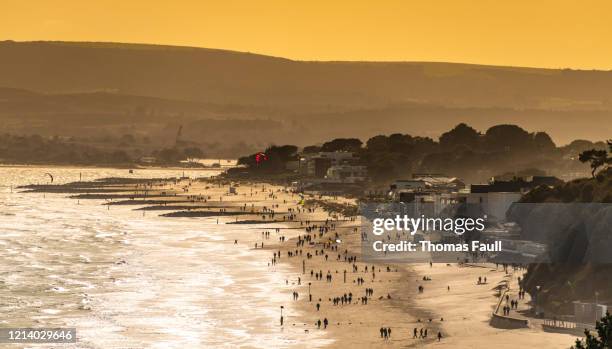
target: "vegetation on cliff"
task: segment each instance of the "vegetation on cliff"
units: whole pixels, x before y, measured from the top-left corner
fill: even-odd
[[[541,186],[525,194],[519,204],[512,207],[508,213],[510,219],[515,221],[521,226],[523,238],[547,244],[552,263],[531,264],[523,281],[523,287],[532,295],[537,294],[540,305],[553,314],[573,314],[572,302],[577,300],[591,302],[597,298],[599,302],[608,303],[612,300],[612,265],[610,255],[612,224],[612,188],[612,168],[607,167],[597,173],[593,171],[594,177],[574,180],[554,187]],[[592,160],[604,164],[595,166],[595,170],[609,163],[610,155],[605,151],[604,161],[598,151],[599,159]],[[587,149],[581,156],[581,160],[586,158],[585,153],[592,154],[596,153]],[[612,155],[612,144],[608,142],[610,146],[609,151]]]

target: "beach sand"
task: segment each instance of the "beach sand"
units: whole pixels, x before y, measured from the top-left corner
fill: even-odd
[[[278,285],[287,295],[283,324],[280,328],[302,329],[306,334],[324,330],[324,336],[333,341],[330,347],[344,348],[395,347],[501,348],[567,348],[573,344],[575,336],[544,332],[536,324],[524,329],[497,329],[488,324],[499,299],[498,284],[505,282],[513,283],[522,272],[510,270],[508,274],[493,264],[461,265],[455,263],[374,265],[376,273],[372,273],[372,264],[361,261],[361,243],[359,221],[325,212],[321,207],[313,206],[309,213],[300,203],[301,197],[279,186],[257,183],[241,183],[234,187],[237,194],[229,194],[229,185],[215,182],[182,180],[177,183],[160,183],[147,192],[147,197],[134,200],[157,200],[155,207],[143,210],[143,214],[161,214],[171,212],[174,205],[181,209],[177,215],[190,217],[219,215],[219,224],[250,224],[253,234],[243,238],[254,248],[263,249],[269,252],[269,271],[274,272],[281,270],[272,262],[275,253],[281,252],[276,261],[283,265],[284,283]],[[299,238],[306,236],[306,220],[317,226],[328,226],[330,230],[320,236],[318,228],[311,232],[312,243],[298,244]],[[334,305],[331,299],[352,294],[351,304]],[[413,328],[429,330],[426,339],[413,339]],[[317,200],[352,203],[349,199],[316,196]],[[381,338],[380,327],[392,328],[390,339]],[[367,288],[373,289],[373,295],[368,297],[367,305],[361,303]],[[328,319],[330,325],[325,329],[317,327],[316,321]],[[478,277],[487,277],[487,284],[477,284]],[[347,262],[344,257],[357,257],[357,263]],[[320,281],[311,272],[324,274]],[[424,293],[417,292],[420,285],[424,286]],[[438,331],[443,335],[439,342],[436,337]],[[356,278],[363,278],[364,283],[359,285]],[[328,272],[331,276],[331,282],[325,281]],[[269,237],[261,236],[264,231],[269,231]],[[423,276],[429,276],[431,280],[423,282]],[[292,214],[296,215],[291,221],[287,218]],[[293,257],[287,256],[290,251],[294,253]],[[299,296],[294,300],[295,291]]]
[[[362,348],[382,346],[405,347],[488,348],[494,346],[498,348],[568,348],[576,338],[570,335],[544,332],[536,326],[523,329],[498,329],[489,325],[491,315],[499,300],[499,293],[495,286],[505,281],[516,284],[516,278],[522,274],[521,270],[508,269],[508,275],[500,265],[497,269],[494,264],[459,265],[455,263],[376,265],[375,278],[371,274],[372,264],[361,262],[361,242],[359,232],[359,221],[349,221],[339,217],[333,217],[319,207],[312,212],[299,214],[295,222],[281,224],[289,228],[301,229],[281,229],[281,234],[289,239],[283,243],[264,243],[271,252],[281,249],[280,263],[290,263],[295,273],[286,276],[289,283],[288,298],[291,303],[296,303],[301,315],[295,319],[286,319],[285,326],[301,326],[310,331],[321,331],[314,325],[317,320],[327,318],[331,324],[326,330],[329,337],[335,341],[333,347],[355,347]],[[303,227],[298,223],[307,220],[319,222],[332,219],[337,228],[323,235],[313,246],[298,247],[296,235],[305,234]],[[255,195],[249,199],[263,199],[262,202],[279,205],[275,210],[285,212],[291,207],[296,208],[297,197],[283,191],[281,187],[266,185],[264,189],[275,194],[275,198]],[[352,304],[334,305],[329,299],[346,294],[353,294]],[[310,277],[310,270],[322,271],[325,276],[329,271],[332,276],[332,283]],[[334,241],[336,231],[339,235],[338,252],[322,248],[324,242]],[[414,327],[428,329],[428,339],[413,339]],[[358,273],[353,273],[352,264],[344,261],[345,249],[349,256],[357,256]],[[374,288],[374,294],[365,306],[358,299],[365,295],[365,288]],[[393,330],[389,340],[381,340],[380,327],[389,327]],[[287,257],[287,252],[302,249],[302,256]],[[337,203],[342,199],[323,196],[319,199]],[[253,187],[242,185],[237,192],[250,192]],[[291,301],[292,290],[299,293],[298,301]],[[478,277],[487,278],[487,284],[477,284]],[[313,251],[322,249],[328,258],[318,255]],[[360,276],[366,281],[364,285],[358,285],[356,280]],[[418,293],[418,285],[423,285],[425,292]],[[436,337],[439,330],[443,335],[439,342]],[[430,276],[431,281],[422,281],[424,275]],[[312,296],[311,302],[308,296],[308,282]],[[314,256],[310,259],[303,257],[309,252]],[[261,187],[256,185],[254,190],[260,194]],[[301,273],[305,259],[305,274]],[[319,311],[315,308],[318,302],[321,306]],[[297,285],[298,276],[301,280],[301,285]],[[347,271],[345,283],[343,270]],[[363,271],[367,264],[369,272]]]

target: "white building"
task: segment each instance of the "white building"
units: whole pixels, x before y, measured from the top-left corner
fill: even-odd
[[[327,175],[327,170],[333,166],[352,164],[357,162],[358,158],[353,152],[343,152],[339,151],[337,152],[322,152],[310,154],[303,154],[301,157],[299,166],[300,172],[310,177],[323,178]]]
[[[414,174],[411,179],[404,179],[396,180],[391,186],[391,190],[400,191],[411,190],[415,192],[423,191],[444,192],[457,192],[466,187],[465,184],[459,179],[455,177],[449,177],[437,174]]]
[[[424,203],[429,202],[433,203],[441,207],[457,201],[453,196],[448,194],[461,192],[465,188],[465,184],[459,179],[455,177],[449,177],[437,174],[414,174],[413,178],[396,180],[390,187],[390,191],[389,195],[394,201],[409,202],[420,202]]]
[[[506,213],[512,204],[519,201],[522,195],[519,187],[514,188],[506,185],[500,185],[493,184],[489,185],[471,185],[470,192],[466,197],[466,204],[479,205],[489,221],[503,222],[506,221]]]
[[[368,177],[367,167],[358,165],[334,165],[329,168],[326,173],[325,179],[335,182],[342,183],[357,183],[366,181]]]
[[[391,190],[399,192],[402,191],[414,191],[416,192],[424,190],[427,188],[427,184],[424,180],[416,179],[401,179],[395,181],[391,186]]]
[[[450,177],[440,174],[413,174],[413,180],[418,180],[426,182],[426,186],[439,192],[443,191],[448,192],[456,192],[460,190],[465,188],[465,183],[457,177]]]

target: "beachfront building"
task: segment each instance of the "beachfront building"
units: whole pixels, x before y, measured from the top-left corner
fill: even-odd
[[[576,301],[573,302],[574,308],[574,319],[576,323],[583,324],[591,324],[600,319],[604,316],[608,310],[606,305],[597,303],[588,303]]]
[[[423,191],[428,187],[425,181],[414,179],[399,179],[394,182],[390,187],[391,193],[396,194],[402,192],[402,191],[407,192],[416,192]]]
[[[479,205],[482,209],[483,213],[488,215],[488,220],[502,222],[506,220],[506,213],[512,204],[518,201],[522,195],[532,189],[542,185],[551,187],[563,183],[560,179],[552,176],[532,176],[529,181],[519,178],[508,181],[499,181],[494,178],[487,184],[474,184],[470,186],[470,191],[465,200],[466,204]]]
[[[303,175],[314,178],[325,178],[327,172],[332,166],[349,165],[356,165],[358,161],[358,157],[352,152],[336,151],[338,152],[321,152],[309,154],[302,154],[300,158],[299,171]]]
[[[360,165],[353,165],[344,164],[340,165],[334,165],[328,168],[325,178],[330,182],[341,183],[358,183],[367,181],[368,177],[367,167]]]
[[[471,205],[478,206],[487,217],[488,221],[496,221],[500,222],[506,220],[506,213],[512,204],[520,199],[522,195],[522,187],[520,182],[512,181],[503,182],[499,181],[495,181],[489,184],[475,184],[470,186],[470,193],[466,197],[466,204]]]
[[[409,205],[403,207],[410,212],[403,212],[407,214],[418,215],[438,216],[452,204],[458,203],[461,197],[458,194],[464,191],[465,185],[461,180],[455,177],[450,177],[439,174],[415,174],[409,179],[400,179],[391,184],[388,196],[393,201]]]
[[[388,195],[392,201],[413,204],[424,207],[418,212],[427,212],[433,214],[437,214],[452,204],[465,204],[466,213],[478,215],[486,215],[488,220],[492,222],[506,222],[506,213],[512,204],[518,201],[523,194],[534,188],[542,185],[553,186],[563,182],[557,178],[549,176],[534,176],[528,181],[519,178],[508,181],[503,181],[492,179],[488,184],[473,184],[468,187],[459,179],[438,174],[415,174],[409,179],[396,180],[391,186]]]
[[[443,212],[446,209],[451,205],[459,203],[459,197],[457,192],[423,192],[421,193],[415,193],[414,198],[412,202],[415,209],[415,214],[418,215],[423,214],[427,216],[434,217],[440,216]]]
[[[300,162],[298,171],[303,177],[299,182],[298,188],[304,191],[312,191],[330,193],[345,193],[349,192],[358,193],[363,193],[363,183],[368,181],[368,176],[367,167],[360,164],[359,158],[355,153],[343,151],[329,152],[305,153],[300,156]]]
[[[390,187],[389,195],[392,200],[406,203],[415,202],[436,202],[442,204],[447,204],[455,201],[451,195],[439,195],[442,194],[448,194],[460,192],[465,188],[465,184],[459,179],[455,177],[450,177],[439,174],[415,174],[409,179],[404,179],[396,180]]]
[[[543,263],[550,262],[547,244],[540,243],[530,240],[521,239],[521,228],[517,223],[513,222],[502,223],[489,225],[482,233],[479,239],[488,243],[501,242],[502,250],[490,256],[492,261],[497,263],[522,264],[534,263],[539,262]]]
[[[563,183],[560,179],[550,176],[534,176],[528,181],[519,178],[509,181],[500,181],[493,179],[487,184],[474,184],[470,186],[470,192],[466,199],[466,204],[480,205],[484,214],[487,214],[489,220],[502,222],[506,220],[506,213],[512,204],[518,201],[527,192],[532,189],[542,185],[549,187]]]
[[[435,189],[438,192],[458,192],[466,187],[465,183],[460,179],[456,177],[451,177],[440,174],[418,173],[413,175],[413,180],[418,180],[422,181],[426,183],[427,187]]]

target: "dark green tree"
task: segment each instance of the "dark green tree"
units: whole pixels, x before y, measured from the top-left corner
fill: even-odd
[[[460,145],[464,145],[474,149],[477,147],[481,136],[480,133],[473,128],[464,123],[460,123],[451,130],[442,134],[439,140],[442,147],[449,149],[453,148]]]
[[[593,179],[598,168],[599,168],[610,162],[610,158],[607,157],[607,151],[605,150],[590,149],[580,153],[579,157],[579,161],[584,163],[589,162],[592,170],[591,172]]]
[[[322,150],[320,146],[312,145],[311,146],[307,146],[303,148],[303,153],[310,154],[317,153]]]
[[[256,160],[257,153],[247,156],[239,158],[238,164],[247,166],[251,170],[263,173],[279,173],[285,171],[285,169],[287,162],[297,160],[297,147],[293,145],[285,145],[281,146],[269,146],[264,152],[268,160],[261,161],[259,164]]]
[[[354,138],[340,138],[324,143],[321,148],[321,151],[326,152],[345,151],[352,152],[356,152],[360,150],[362,144],[361,140]]]
[[[484,138],[485,144],[490,150],[509,151],[515,152],[517,151],[530,149],[533,138],[527,131],[516,125],[503,124],[499,125],[493,126],[486,131]]]
[[[586,338],[583,340],[577,339],[574,346],[571,348],[576,349],[612,349],[612,317],[609,312],[606,312],[606,315],[598,321],[596,321],[596,330],[597,334],[596,336],[592,334],[587,330],[584,331]]]
[[[554,143],[549,135],[545,132],[538,132],[533,135],[533,139],[534,145],[538,151],[551,151],[555,149],[556,147],[555,143]]]
[[[366,143],[366,147],[368,151],[373,152],[384,152],[388,150],[389,146],[389,138],[383,135],[378,135],[369,139]]]

